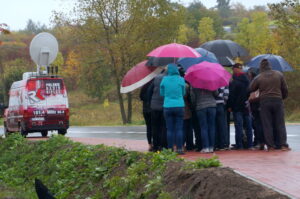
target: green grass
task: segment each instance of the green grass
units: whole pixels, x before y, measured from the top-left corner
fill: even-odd
[[[23,198],[22,195],[24,195],[20,192],[12,190],[13,189],[8,188],[2,184],[2,186],[0,183],[0,199],[18,199]]]
[[[121,118],[119,105],[115,102],[110,102],[107,104],[101,103],[96,99],[89,97],[81,92],[69,92],[70,112],[70,124],[77,126],[95,126],[99,125],[106,126],[110,126],[123,125]],[[142,105],[140,101],[134,99],[133,106],[133,112],[132,123],[129,125],[144,125],[145,123],[142,114]],[[290,123],[300,123],[300,108],[295,109],[286,111],[286,121]]]
[[[70,124],[74,126],[90,126],[103,125],[108,126],[123,125],[121,117],[119,104],[115,102],[102,103],[96,99],[89,97],[81,92],[69,92],[70,114]],[[143,125],[144,123],[142,112],[142,103],[134,99],[133,104],[132,125]]]
[[[217,158],[199,160],[195,162],[185,162],[174,153],[166,150],[159,153],[144,153],[129,151],[121,148],[109,147],[103,145],[91,146],[73,142],[66,138],[60,135],[51,137],[49,140],[33,142],[28,141],[18,134],[13,134],[6,138],[0,138],[0,149],[1,153],[0,160],[0,199],[5,198],[11,195],[15,196],[22,195],[21,198],[36,199],[37,197],[34,188],[34,179],[37,178],[43,182],[57,198],[61,199],[68,198],[76,199],[89,198],[94,199],[109,198],[113,199],[126,198],[159,198],[163,199],[172,198],[170,193],[164,191],[163,175],[168,165],[176,162],[184,164],[182,169],[192,170],[196,170],[200,168],[217,167],[221,165]]]

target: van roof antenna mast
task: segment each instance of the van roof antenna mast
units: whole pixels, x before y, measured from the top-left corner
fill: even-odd
[[[42,32],[35,36],[32,40],[30,44],[30,54],[31,58],[35,63],[37,66],[37,74],[40,75],[48,75],[48,73],[47,69],[50,65],[56,58],[58,51],[58,43],[55,37],[51,34],[46,32]]]

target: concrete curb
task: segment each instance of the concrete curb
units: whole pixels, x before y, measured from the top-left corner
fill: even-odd
[[[268,184],[262,182],[252,177],[238,171],[233,169],[234,172],[248,179],[253,181],[270,189],[279,193],[288,197],[292,199],[297,199],[296,197],[291,195],[291,194],[285,192],[275,187]]]

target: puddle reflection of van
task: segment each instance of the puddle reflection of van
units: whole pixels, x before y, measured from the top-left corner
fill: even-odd
[[[58,77],[34,76],[35,73],[23,73],[23,80],[14,82],[9,92],[9,105],[4,114],[4,131],[7,136],[11,132],[20,132],[23,136],[27,136],[29,133],[36,132],[40,132],[44,137],[48,135],[48,131],[57,130],[59,134],[65,135],[69,126],[69,108],[67,94],[63,79]]]

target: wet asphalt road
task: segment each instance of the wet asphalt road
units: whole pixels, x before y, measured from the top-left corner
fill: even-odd
[[[142,140],[146,140],[145,126],[121,126],[105,127],[101,126],[91,127],[83,127],[71,126],[66,135],[68,137],[75,137],[98,138],[110,138],[127,139]],[[293,151],[300,151],[300,125],[287,125],[287,132],[288,142]],[[235,143],[234,138],[234,126],[231,125],[230,130],[231,139],[231,143]],[[41,137],[41,133],[32,133],[27,137]],[[0,135],[4,134],[3,133],[3,127],[0,127]],[[52,133],[56,134],[56,132],[51,132],[49,135]]]

